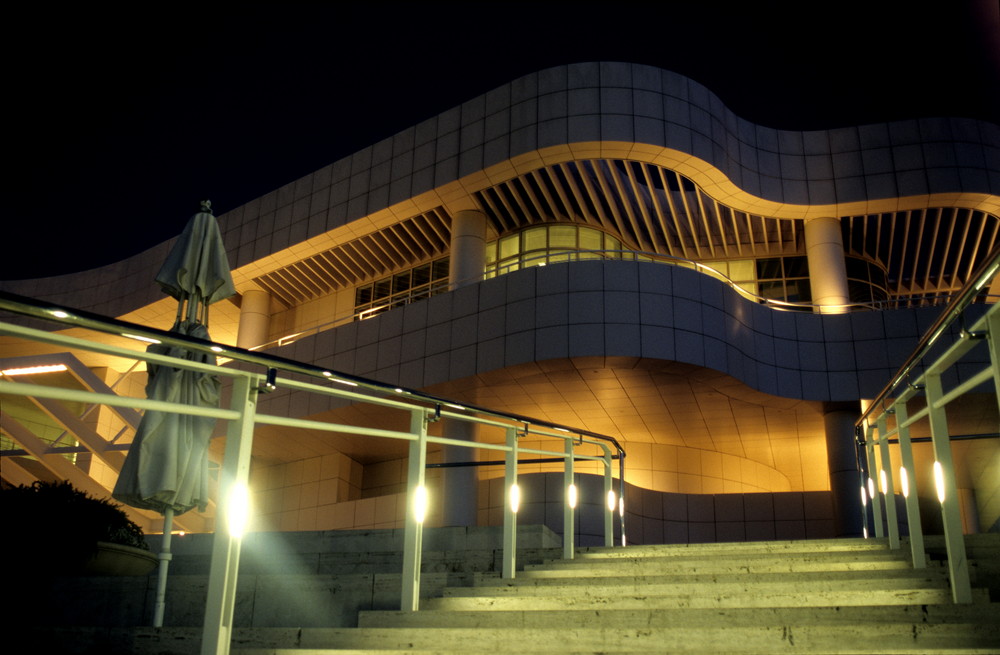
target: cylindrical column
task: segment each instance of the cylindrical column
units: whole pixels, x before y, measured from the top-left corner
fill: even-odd
[[[863,534],[862,512],[859,489],[859,475],[856,458],[854,423],[860,414],[857,404],[839,403],[825,403],[824,408],[824,423],[828,457],[829,472],[833,503],[835,537],[859,537]]]
[[[845,305],[850,302],[840,219],[831,217],[806,219],[804,228],[812,298],[812,302],[819,307],[819,313],[843,313],[847,311]]]
[[[255,289],[251,289],[243,292],[241,306],[237,339],[237,347],[249,349],[258,346],[267,342],[269,336],[270,320],[270,294],[266,291]]]
[[[481,281],[485,267],[485,250],[487,221],[485,215],[475,210],[463,210],[453,213],[450,252],[450,286],[452,290]],[[441,481],[443,498],[442,513],[442,526],[473,526],[477,525],[478,501],[478,474],[475,466],[443,468]],[[475,442],[476,438],[476,425],[465,421],[446,419],[442,420],[442,434],[447,437]],[[442,446],[442,464],[476,461],[476,449],[458,446]]]
[[[450,249],[450,287],[454,289],[481,281],[485,266],[485,252],[487,220],[483,213],[473,210],[463,210],[455,213],[452,220],[452,231]]]

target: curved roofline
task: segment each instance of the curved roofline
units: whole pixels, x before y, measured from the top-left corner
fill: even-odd
[[[287,260],[375,230],[434,207],[461,208],[471,192],[546,164],[584,158],[627,158],[671,168],[691,178],[713,198],[741,210],[781,218],[895,211],[939,205],[972,208],[1000,216],[1000,125],[964,118],[929,118],[814,131],[779,130],[750,123],[734,114],[706,86],[679,74],[645,65],[618,63],[581,63],[550,68],[515,80],[286,185],[218,217],[238,287]],[[160,299],[153,278],[170,241],[145,252],[99,269],[56,277],[0,283],[0,288],[117,316]]]

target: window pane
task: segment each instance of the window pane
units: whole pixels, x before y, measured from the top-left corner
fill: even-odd
[[[412,286],[417,287],[426,284],[430,281],[431,273],[431,264],[424,264],[426,265],[419,266],[413,269],[412,274]]]
[[[781,262],[780,258],[768,258],[764,259],[760,259],[756,261],[757,269],[757,280],[772,279],[779,279],[782,277],[781,268]]]
[[[545,227],[536,227],[524,231],[522,234],[523,241],[522,252],[546,248],[546,241],[547,231]]]
[[[806,257],[786,257],[784,259],[785,277],[792,278],[808,277],[808,265]]]
[[[603,233],[597,230],[589,228],[579,228],[579,248],[586,250],[598,250],[602,249]]]
[[[411,287],[411,282],[410,271],[405,271],[407,272],[397,274],[393,276],[393,281],[392,292],[395,294],[408,291]]]
[[[729,261],[730,278],[735,281],[751,281],[755,279],[755,269],[753,260]]]
[[[499,255],[500,259],[504,259],[517,255],[519,251],[519,235],[512,235],[499,240]]]
[[[449,275],[449,258],[444,258],[433,262],[432,268],[432,279],[435,280],[447,279]]]
[[[373,291],[373,285],[364,285],[366,286],[356,288],[355,302],[355,306],[364,305],[369,303],[372,301]]]
[[[621,250],[621,242],[616,238],[609,235],[605,234],[604,244],[604,248],[608,250]]]
[[[375,282],[373,300],[381,300],[388,297],[391,293],[391,278],[386,278]]]
[[[576,248],[577,230],[576,226],[558,225],[549,227],[549,248]]]

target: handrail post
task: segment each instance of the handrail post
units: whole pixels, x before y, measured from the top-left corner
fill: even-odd
[[[427,422],[424,408],[411,411],[410,431],[416,438],[410,442],[409,449],[406,503],[407,503],[404,542],[401,605],[401,611],[415,611],[419,610],[420,592],[420,575],[422,551],[422,531],[427,509],[427,501],[425,483],[427,432]]]
[[[515,578],[516,562],[517,506],[520,501],[517,483],[517,429],[509,426],[506,430],[505,477],[505,495],[503,499],[504,515],[502,579],[511,579]]]
[[[564,468],[564,483],[563,488],[564,492],[563,555],[565,559],[573,559],[575,554],[575,507],[577,500],[576,489],[574,481],[574,459],[573,438],[566,438],[564,442],[566,456]]]
[[[605,503],[603,527],[604,525],[604,543],[605,547],[613,547],[614,543],[613,523],[613,519],[616,503],[612,502],[613,487],[612,468],[612,461],[610,449],[606,445],[602,444],[604,452],[603,465],[604,463],[604,483],[603,487]]]
[[[925,377],[926,398],[929,415],[932,442],[935,459],[935,479],[940,502],[953,599],[955,603],[972,603],[971,588],[954,470],[950,445],[946,413],[945,408],[936,406],[943,395],[943,391],[940,373],[930,371]]]
[[[901,459],[901,465],[906,477],[901,479],[901,486],[904,496],[906,507],[912,563],[914,568],[926,568],[926,558],[916,485],[916,475],[909,426],[904,424],[908,421],[908,412],[905,402],[897,402],[894,406],[896,413],[896,420]]]
[[[880,463],[878,480],[885,505],[890,549],[897,550],[900,546],[899,530],[894,491],[894,479],[888,445],[887,432],[887,415],[883,412],[877,420],[877,426],[879,437],[879,455]],[[884,490],[882,487],[884,481]]]
[[[866,432],[866,451],[868,466],[868,478],[866,482],[869,496],[871,503],[875,537],[881,539],[884,535],[884,528],[882,518],[882,509],[880,505],[880,494],[874,489],[873,472],[872,468],[875,462],[873,437],[873,433],[875,429],[875,425],[868,425]]]
[[[234,608],[242,537],[241,530],[234,527],[232,523],[239,511],[237,494],[247,494],[255,412],[258,392],[249,375],[234,378],[231,405],[241,416],[228,425],[224,457],[220,477],[219,496],[214,534],[201,647],[201,655],[228,655],[232,638]]]

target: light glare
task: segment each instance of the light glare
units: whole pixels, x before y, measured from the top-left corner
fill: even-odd
[[[935,461],[933,465],[933,469],[936,489],[938,498],[940,503],[943,504],[945,500],[945,483],[943,467],[939,461]]]
[[[880,481],[880,487],[883,495],[888,495],[887,476],[885,470],[881,469],[879,473]]]
[[[234,484],[230,492],[229,505],[227,511],[230,535],[237,539],[241,539],[245,532],[249,519],[250,511],[249,490],[245,483],[238,482]]]
[[[575,509],[577,505],[578,495],[577,488],[575,484],[570,484],[567,489],[567,503],[571,509]]]
[[[515,483],[511,485],[509,492],[509,501],[511,512],[515,514],[519,511],[520,497],[520,493],[519,486]]]
[[[421,524],[425,521],[428,502],[428,497],[426,487],[420,484],[414,491],[413,510],[414,508],[414,517],[417,523]]]
[[[607,494],[607,507],[609,512],[614,512],[617,504],[617,500],[615,492],[613,490],[609,490]]]
[[[902,491],[904,498],[908,498],[909,490],[908,475],[905,466],[901,466],[899,471],[900,475],[900,483]]]

